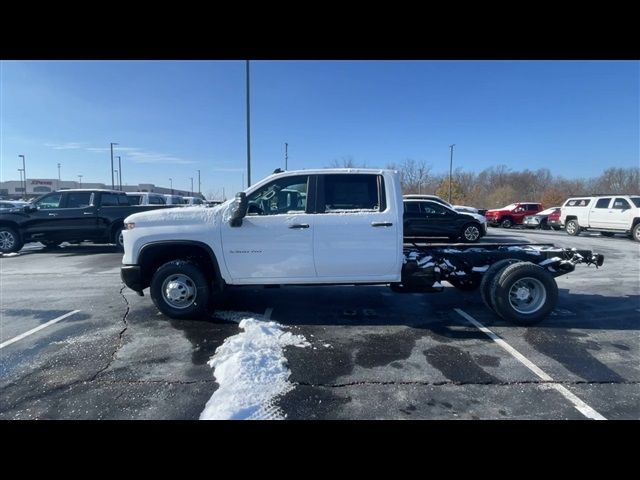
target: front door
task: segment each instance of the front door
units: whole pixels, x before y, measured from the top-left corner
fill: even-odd
[[[623,230],[629,230],[632,224],[634,212],[628,200],[623,198],[615,198],[611,209],[610,222],[611,228]]]
[[[233,227],[226,221],[221,227],[222,242],[225,264],[235,284],[252,283],[274,284],[281,283],[302,283],[315,281],[316,277],[313,254],[314,215],[307,212],[307,196],[309,175],[283,176],[248,194],[249,210],[240,227]]]
[[[610,228],[610,216],[612,212],[609,208],[609,205],[612,199],[609,196],[604,198],[598,198],[594,206],[589,214],[589,223],[588,227],[599,228]]]
[[[36,240],[40,239],[55,240],[62,238],[60,224],[62,217],[60,214],[62,205],[63,194],[59,192],[55,192],[44,196],[37,200],[34,204],[37,210],[29,213],[29,220],[25,223],[23,227],[28,236]]]

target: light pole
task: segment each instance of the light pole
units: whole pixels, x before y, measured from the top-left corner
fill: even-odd
[[[117,156],[119,169],[117,171],[119,172],[118,177],[119,190],[121,191],[122,189],[122,185],[121,176],[122,178],[121,169],[121,157],[119,156]]]
[[[288,143],[285,142],[285,171],[289,170],[288,169]]]
[[[199,169],[197,170],[198,176],[198,193],[201,194],[201,186],[200,175],[200,171]]]
[[[172,182],[172,178],[169,178],[170,184],[171,194],[172,196],[174,192],[173,191]]]
[[[452,169],[453,153],[453,149],[455,145],[456,144],[453,144],[449,146],[450,150],[450,162],[449,183],[449,196],[448,200],[450,204],[452,200],[452,198],[451,200],[452,192]]]
[[[190,196],[193,196],[193,177],[190,177],[191,183],[191,189]]]
[[[61,167],[61,163],[57,163],[58,173],[58,191],[60,188],[61,178],[60,171]]]
[[[24,193],[23,182],[23,173],[22,175],[23,169],[18,168],[20,169],[17,170],[19,171],[20,179],[20,188],[22,191],[22,196],[24,196],[25,192]]]
[[[78,175],[79,181],[79,188],[83,187],[82,186],[82,179],[83,175]]]
[[[247,187],[251,186],[251,163],[250,140],[250,73],[249,60],[246,60],[246,107],[247,129]]]
[[[119,170],[117,169],[115,169],[115,177],[118,184],[119,184]]]
[[[24,195],[26,195],[27,191],[27,181],[25,163],[25,156],[23,155],[17,155],[22,158],[23,165],[22,172],[23,170],[24,180]]]
[[[113,147],[114,145],[118,145],[118,143],[114,143],[112,142],[110,143],[111,157],[111,171],[112,185],[112,189],[115,189],[114,179],[114,175],[113,152]]]

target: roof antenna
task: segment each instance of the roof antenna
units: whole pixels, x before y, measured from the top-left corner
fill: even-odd
[[[283,173],[283,170],[280,168],[276,168],[273,172],[273,174]]]

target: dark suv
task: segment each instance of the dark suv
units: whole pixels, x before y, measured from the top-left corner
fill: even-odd
[[[404,199],[404,218],[403,225],[405,238],[426,237],[445,237],[452,241],[460,240],[464,242],[476,242],[486,234],[486,227],[471,216],[454,210],[434,200],[420,199]]]

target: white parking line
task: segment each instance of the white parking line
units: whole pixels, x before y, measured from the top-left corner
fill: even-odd
[[[519,361],[536,375],[543,380],[551,383],[547,384],[547,388],[552,388],[556,390],[572,403],[576,409],[586,417],[595,420],[606,420],[606,418],[589,406],[561,384],[555,383],[551,377],[524,356],[499,336],[462,310],[458,308],[453,309],[460,315],[488,336],[495,342]]]
[[[58,317],[28,331],[15,337],[0,344],[0,349],[1,349],[22,339],[45,328],[58,322],[76,313],[80,312],[80,310],[75,310]]]
[[[269,307],[267,308],[266,309],[264,315],[265,320],[267,320],[267,321],[271,319],[271,315],[273,311],[273,308]]]

